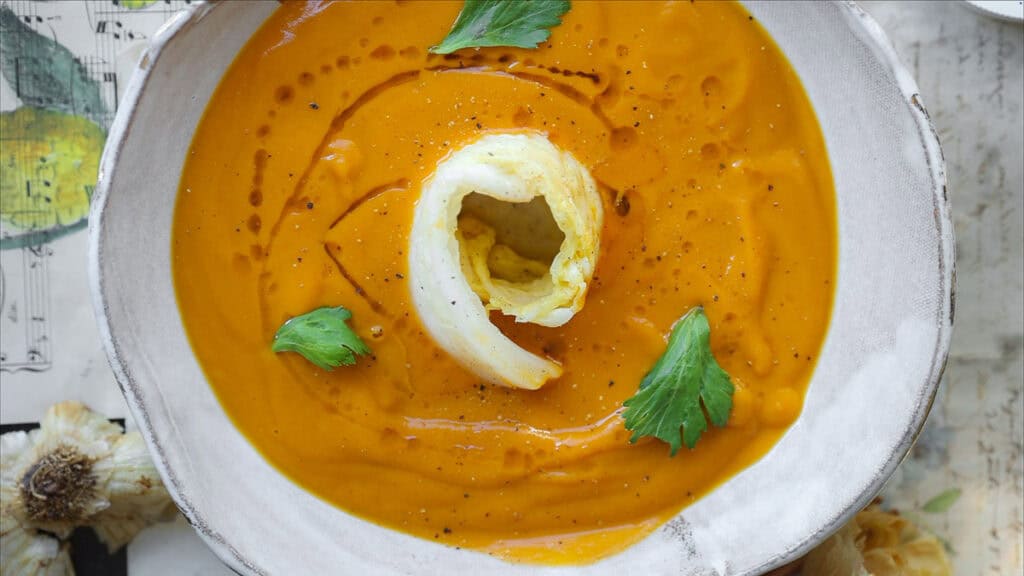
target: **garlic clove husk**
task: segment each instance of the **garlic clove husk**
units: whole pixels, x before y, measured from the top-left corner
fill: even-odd
[[[83,404],[73,401],[67,401],[56,404],[49,409],[40,423],[39,430],[53,437],[60,438],[73,438],[81,449],[88,445],[94,445],[96,450],[106,451],[123,433],[123,429],[117,424],[111,422],[102,416],[92,411]]]
[[[811,552],[804,560],[803,573],[826,576],[952,576],[952,568],[944,548],[937,538],[922,531],[908,520],[894,513],[885,511],[875,504],[860,512],[845,526]]]
[[[852,522],[844,526],[810,553],[804,560],[803,569],[807,574],[813,574],[823,576],[870,576],[865,568],[861,549],[857,545],[855,540],[860,533],[859,528]]]
[[[900,550],[900,556],[905,568],[905,573],[922,576],[941,576],[953,574],[947,557],[944,546],[938,539],[931,535],[925,534],[903,544]]]
[[[109,479],[103,490],[111,505],[90,520],[90,524],[111,552],[128,543],[141,530],[152,523],[172,519],[177,510],[170,498],[150,458],[143,439],[137,432],[126,433],[118,439],[109,458],[97,462],[96,468]]]
[[[69,545],[49,535],[37,532],[35,529],[23,527],[12,514],[4,513],[0,515],[0,574],[15,576],[74,576],[75,572],[69,554]]]
[[[0,490],[13,487],[20,482],[19,473],[23,471],[34,457],[34,447],[35,443],[34,436],[38,435],[38,429],[31,432],[17,431],[4,434],[0,437]],[[7,502],[6,498],[3,502]]]

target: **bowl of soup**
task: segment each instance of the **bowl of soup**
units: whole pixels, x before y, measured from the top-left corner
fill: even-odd
[[[464,4],[415,2],[226,2],[198,5],[163,28],[139,63],[105,150],[90,222],[93,294],[102,335],[119,383],[175,502],[212,549],[238,573],[541,573],[758,574],[806,552],[871,499],[910,447],[932,403],[948,350],[953,311],[953,241],[941,151],[914,83],[877,25],[855,5],[841,3],[575,2],[526,47],[504,45],[438,50]]]

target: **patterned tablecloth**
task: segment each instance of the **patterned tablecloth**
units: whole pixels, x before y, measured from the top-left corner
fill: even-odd
[[[962,2],[870,2],[865,6],[889,34],[905,62],[912,68],[944,147],[958,242],[958,292],[956,330],[944,385],[919,442],[883,492],[884,500],[949,543],[957,575],[1020,575],[1024,569],[1024,436],[1024,95],[1024,28],[1019,24],[995,21],[972,11]],[[0,0],[0,321],[0,427],[4,431],[33,427],[48,405],[63,399],[79,399],[111,418],[132,425],[99,343],[88,292],[85,221],[101,147],[132,67],[156,29],[190,0],[90,0],[51,2]],[[86,530],[75,535],[73,554],[79,575],[228,574],[181,519],[145,530],[126,550],[110,557]],[[942,513],[926,513],[924,503],[950,488],[960,490],[963,496]]]

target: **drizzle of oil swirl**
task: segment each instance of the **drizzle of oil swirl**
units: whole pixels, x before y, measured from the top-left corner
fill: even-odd
[[[497,74],[539,85],[559,93],[588,111],[605,126],[612,138],[622,134],[622,128],[617,128],[602,109],[602,96],[615,89],[612,83],[595,98],[588,95],[566,80],[574,78],[583,78],[600,85],[601,79],[597,74],[535,64],[531,61],[517,62],[508,54],[495,58],[479,53],[468,58],[470,65],[466,65],[465,59],[454,55],[439,56],[431,55],[425,60],[428,65],[396,74],[368,88],[332,119],[269,231],[261,262],[266,261],[288,213],[307,203],[304,193],[317,162],[345,127],[347,122],[368,104],[386,92],[417,80],[423,73],[474,72]],[[377,312],[386,313],[385,307],[355,281],[340,262],[340,248],[325,246],[326,251],[342,276],[365,301]],[[380,185],[355,198],[331,223],[332,228],[363,203],[384,191],[409,187],[409,181],[402,179],[395,182]],[[268,292],[270,277],[264,270],[259,276],[258,287],[264,329],[274,330],[269,324],[268,307],[264,300]],[[617,214],[624,217],[629,211],[629,201],[622,192],[602,186]],[[266,152],[261,150],[264,156],[256,155],[257,173],[262,175]],[[250,200],[255,207],[262,203],[262,192],[250,194]],[[260,225],[248,222],[250,230],[259,231]],[[338,62],[347,65],[349,59],[343,58]],[[258,190],[259,182],[254,182],[253,190]],[[433,64],[439,57],[444,63]],[[277,94],[277,98],[280,102],[282,94]]]

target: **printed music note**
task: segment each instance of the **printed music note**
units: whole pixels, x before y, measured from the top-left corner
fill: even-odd
[[[38,245],[14,250],[0,250],[0,331],[5,335],[0,341],[0,371],[13,372],[24,370],[39,372],[49,370],[52,364],[52,351],[48,317],[50,306],[49,271],[46,262],[52,251],[48,246]],[[15,277],[20,281],[12,282]]]
[[[53,242],[66,236],[83,234],[103,140],[116,112],[119,86],[126,79],[118,75],[132,68],[119,61],[133,44],[148,37],[171,16],[192,3],[188,0],[83,0],[75,3],[0,0],[0,26],[3,30],[0,75],[4,91],[15,96],[6,110],[0,167],[21,187],[15,203],[5,203],[0,218],[0,357],[0,370],[7,372],[44,372],[56,362],[69,362],[67,355],[61,358],[54,341],[75,341],[79,336],[61,327],[69,304],[51,297],[50,275],[63,279],[62,259],[53,257]]]

